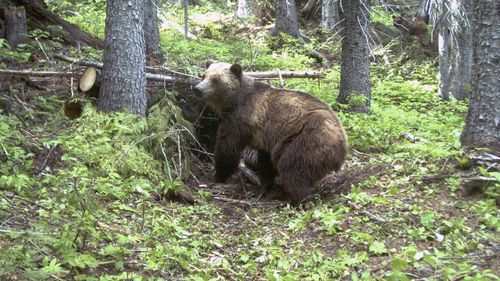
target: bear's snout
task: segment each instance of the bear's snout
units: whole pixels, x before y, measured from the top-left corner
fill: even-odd
[[[198,85],[193,88],[194,93],[198,96],[201,96],[202,94],[201,88],[200,90],[198,86]]]
[[[194,93],[198,96],[202,96],[203,92],[205,92],[208,86],[208,82],[205,80],[204,80],[199,83],[193,88]]]

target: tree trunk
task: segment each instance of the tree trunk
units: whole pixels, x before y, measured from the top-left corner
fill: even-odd
[[[473,41],[473,54],[472,91],[469,100],[469,108],[464,130],[461,136],[461,142],[463,146],[467,146],[480,147],[484,146],[492,148],[495,152],[500,153],[500,86],[499,82],[500,72],[500,54],[499,50],[500,42],[500,15],[498,11],[499,5],[497,0],[475,0],[473,3],[474,22]]]
[[[164,58],[161,47],[160,42],[159,30],[158,26],[157,7],[156,3],[152,0],[144,0],[145,4],[144,13],[144,37],[146,48],[146,56],[148,61],[150,65],[159,64],[163,64]]]
[[[322,0],[308,0],[308,1],[304,7],[302,8],[301,13],[305,19],[314,19],[318,17],[319,16],[319,12],[321,8],[321,6]]]
[[[54,37],[62,36],[62,39],[66,42],[73,45],[77,45],[80,43],[85,43],[90,46],[102,49],[104,45],[102,40],[95,37],[88,33],[81,30],[76,26],[62,19],[57,15],[50,12],[45,4],[42,0],[8,0],[18,6],[25,6],[27,17],[27,25],[32,29],[40,29],[49,32]],[[63,27],[63,32],[59,33],[53,29],[48,27],[55,25]]]
[[[17,7],[7,7],[4,14],[5,16],[5,36],[12,50],[15,50],[18,45],[27,43],[28,39],[27,33],[26,16],[25,8],[22,6]]]
[[[454,35],[451,41],[451,50],[450,87],[450,91],[457,100],[463,100],[469,97],[471,87],[472,51],[472,3],[468,0],[451,0],[451,20],[453,28],[455,28],[452,33]]]
[[[236,15],[240,20],[252,22],[258,22],[260,15],[259,7],[257,1],[258,0],[238,0],[237,3],[237,8]]]
[[[188,0],[183,0],[183,4],[184,18],[184,39],[186,39],[186,41],[189,37],[189,21],[188,4]]]
[[[285,33],[295,38],[302,39],[302,37],[299,31],[296,8],[295,4],[295,0],[276,0],[276,19],[275,26],[272,32],[272,36],[279,36],[281,32]]]
[[[368,0],[342,0],[343,14],[345,22],[344,29],[344,38],[342,42],[341,71],[340,92],[337,101],[344,104],[350,104],[352,111],[359,112],[368,112],[369,110],[371,95],[369,59],[369,50],[367,34],[369,34],[369,13],[370,15]]]
[[[146,83],[145,72],[145,63],[146,59],[145,54],[144,29],[144,0],[107,0],[106,6],[104,66],[102,74],[102,86],[99,94],[98,107],[102,112],[125,111],[140,115],[145,115],[146,107],[146,100],[145,87]]]
[[[422,20],[423,21],[427,24],[429,24],[430,14],[429,14],[431,7],[431,0],[420,0],[420,2],[417,10],[416,17],[418,20]]]
[[[2,2],[0,2],[0,38],[4,38],[5,36],[5,23],[4,18],[5,4]]]
[[[320,25],[322,28],[331,30],[335,31],[340,30],[340,24],[339,5],[338,5],[340,0],[323,0],[322,3],[322,15]]]
[[[449,26],[448,8],[449,2],[448,0],[441,0],[440,5],[440,17],[441,17],[439,29],[439,36],[438,40],[439,52],[439,86],[438,95],[444,100],[449,100],[450,83],[450,79],[449,56],[449,39],[450,35]]]

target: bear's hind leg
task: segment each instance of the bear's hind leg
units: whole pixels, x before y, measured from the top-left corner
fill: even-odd
[[[259,175],[261,181],[261,185],[264,190],[264,194],[270,191],[274,184],[274,179],[276,176],[276,170],[271,160],[269,153],[262,151],[258,151],[257,162],[257,171]]]
[[[314,183],[306,179],[303,174],[299,171],[293,170],[289,172],[280,173],[277,179],[277,183],[283,188],[287,196],[290,200],[293,206],[297,206],[308,201],[311,197],[311,189]]]

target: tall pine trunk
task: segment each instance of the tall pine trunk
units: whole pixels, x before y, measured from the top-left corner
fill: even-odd
[[[367,35],[369,34],[369,5],[368,0],[342,0],[342,5],[344,9],[344,18],[345,22],[344,29],[344,37],[342,42],[341,71],[340,92],[337,101],[344,104],[350,104],[352,111],[359,112],[368,112],[370,107],[371,93],[369,59],[369,48]]]
[[[287,34],[295,38],[302,39],[302,37],[299,30],[295,0],[276,0],[276,17],[275,26],[272,32],[272,36],[278,36],[282,32]]]
[[[473,55],[472,90],[469,102],[469,108],[464,130],[461,136],[462,145],[477,147],[485,146],[493,148],[498,153],[500,153],[500,84],[499,80],[500,74],[500,54],[499,50],[500,42],[500,15],[499,10],[500,6],[497,0],[473,0],[474,25],[473,38]]]
[[[450,56],[451,60],[450,73],[450,91],[456,99],[461,100],[468,98],[471,90],[472,51],[472,4],[470,0],[451,0],[451,21],[453,24],[453,37],[451,41],[451,49]]]
[[[102,73],[102,84],[99,96],[98,107],[102,112],[125,111],[140,115],[145,115],[146,109],[146,100],[145,87],[146,83],[145,74],[145,64],[146,58],[145,53],[144,30],[144,0],[108,0],[106,3],[104,66]]]
[[[146,56],[150,61],[154,61],[160,64],[164,62],[164,57],[161,49],[159,31],[158,25],[157,6],[154,0],[144,0],[145,4],[144,17],[144,35],[146,50]]]
[[[320,24],[321,28],[337,31],[338,30],[340,30],[340,26],[339,3],[340,0],[323,0],[322,3],[322,15]]]
[[[439,56],[439,96],[444,100],[449,100],[450,85],[450,81],[449,52],[449,40],[450,36],[449,23],[448,10],[449,0],[440,0],[440,17],[439,36],[438,40]]]

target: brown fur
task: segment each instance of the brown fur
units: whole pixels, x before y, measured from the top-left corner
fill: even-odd
[[[297,91],[275,88],[267,84],[255,81],[241,72],[241,67],[237,64],[232,65],[225,63],[209,63],[202,82],[196,86],[195,90],[222,118],[217,134],[215,153],[216,165],[216,180],[223,183],[235,172],[244,148],[249,147],[258,150],[257,166],[264,185],[276,184],[282,187],[294,205],[300,204],[311,195],[311,188],[328,173],[339,170],[347,156],[347,138],[340,122],[335,114],[328,106],[309,94]]]
[[[393,16],[394,27],[395,26],[403,32],[421,38],[425,38],[426,34],[427,34],[428,30],[427,26],[425,22],[421,20],[415,19],[413,17],[403,14],[400,15],[402,16]]]

